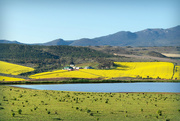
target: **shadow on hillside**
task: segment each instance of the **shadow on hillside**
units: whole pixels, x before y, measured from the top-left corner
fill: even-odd
[[[113,68],[109,69],[111,70],[115,70],[113,69],[120,70],[128,70],[129,68],[129,66],[125,66],[120,64],[114,64]]]

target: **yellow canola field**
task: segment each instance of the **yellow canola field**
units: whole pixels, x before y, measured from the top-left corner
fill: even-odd
[[[143,78],[148,78],[146,77],[153,78],[158,78],[158,77],[162,79],[172,79],[174,67],[174,64],[169,62],[116,62],[114,63],[118,65],[117,69],[119,69],[121,73],[125,73],[126,74],[130,76],[128,77],[135,77],[139,76]]]
[[[165,62],[115,62],[115,63],[117,66],[117,68],[109,70],[105,70],[89,69],[81,69],[78,71],[73,71],[59,70],[51,72],[47,72],[36,74],[29,77],[32,78],[37,78],[35,79],[44,78],[54,78],[61,77],[80,78],[105,78],[107,79],[121,77],[132,77],[137,78],[135,77],[150,78],[155,78],[168,79],[172,79],[173,75],[174,65],[173,63]],[[176,75],[175,73],[176,78],[179,78],[178,71]],[[179,70],[179,67],[178,68]]]
[[[30,76],[30,78],[40,79],[41,78],[56,78],[60,77],[67,78],[98,78],[98,76],[83,72],[79,71],[72,71],[62,70],[58,70],[60,71],[46,72],[33,75]]]
[[[173,79],[180,79],[180,66],[175,66],[174,74]]]
[[[34,69],[32,68],[19,65],[6,62],[2,61],[0,61],[0,73],[9,74],[14,75],[18,75],[18,74],[27,72],[34,71]]]
[[[0,76],[0,81],[24,81],[26,79],[18,78],[8,77],[4,76]]]

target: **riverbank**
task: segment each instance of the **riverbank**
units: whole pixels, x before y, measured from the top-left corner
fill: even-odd
[[[30,79],[23,81],[0,81],[0,85],[9,84],[57,84],[74,83],[126,83],[143,82],[180,82],[180,80],[175,80],[159,79],[138,79],[130,78],[126,77],[128,78],[111,79],[108,79],[104,80],[106,79],[97,78],[93,79],[87,78],[53,78],[37,79]]]
[[[179,104],[180,98],[180,94],[174,93],[102,93],[80,92],[56,91],[40,90],[36,90],[19,88],[0,85],[0,119],[5,121],[6,120],[12,121],[25,120],[23,121],[35,120],[39,121],[41,120],[45,121],[58,120],[67,120],[65,121],[74,120],[85,120],[106,121],[113,120],[111,121],[122,120],[131,120],[135,121],[144,120],[172,120],[177,121],[175,120],[180,120],[180,102]]]

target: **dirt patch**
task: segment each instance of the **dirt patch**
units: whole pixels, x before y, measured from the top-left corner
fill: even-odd
[[[160,53],[168,57],[180,57],[180,54],[176,54],[168,53]]]

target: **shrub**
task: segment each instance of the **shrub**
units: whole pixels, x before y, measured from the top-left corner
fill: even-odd
[[[93,113],[90,113],[90,116],[93,116]]]
[[[157,112],[159,116],[162,116],[162,112],[163,111],[159,110]]]
[[[50,114],[50,111],[49,111],[46,113]]]
[[[22,112],[21,108],[20,110],[19,108],[18,113],[21,114]]]
[[[23,97],[22,93],[21,95],[20,93],[19,98]]]
[[[38,109],[36,108],[38,107],[34,107],[34,110]]]
[[[12,114],[13,118],[15,115],[14,111]]]
[[[87,113],[90,113],[92,111],[90,110],[88,108]]]

